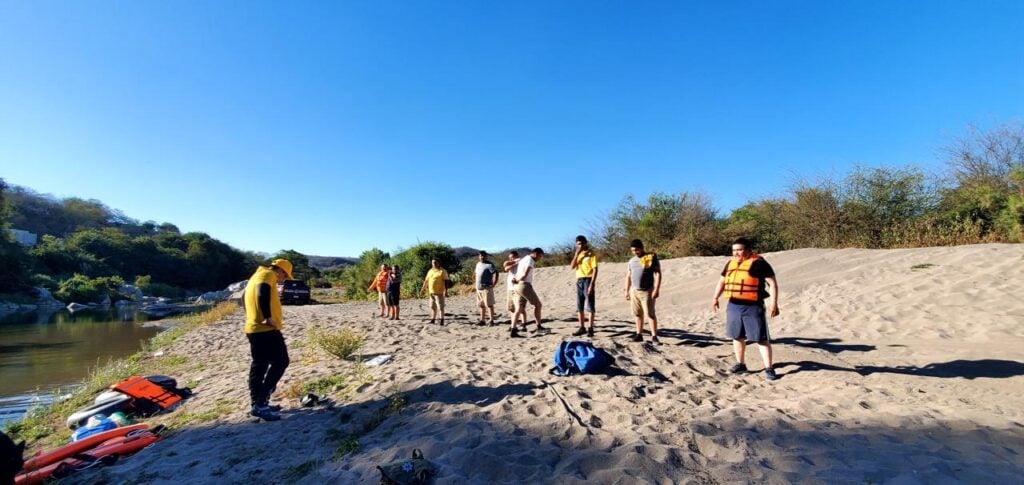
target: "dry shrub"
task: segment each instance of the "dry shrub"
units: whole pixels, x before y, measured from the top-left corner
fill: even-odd
[[[344,328],[337,330],[311,330],[309,336],[309,340],[317,347],[332,355],[344,360],[349,358],[361,348],[364,342],[364,336],[348,328]]]

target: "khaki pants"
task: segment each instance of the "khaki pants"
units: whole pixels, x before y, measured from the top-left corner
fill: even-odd
[[[495,301],[493,292],[493,288],[489,287],[481,290],[480,289],[476,290],[476,297],[477,303],[479,307],[493,308],[495,304]]]
[[[528,302],[535,307],[539,308],[542,306],[538,296],[533,288],[532,284],[521,282],[516,285],[515,290],[518,297],[516,308],[519,309]]]
[[[442,294],[430,294],[431,302],[431,310],[438,310],[443,316],[445,307],[445,296]]]
[[[655,306],[655,300],[651,297],[651,292],[632,289],[631,292],[631,308],[634,316],[641,318],[656,319]]]

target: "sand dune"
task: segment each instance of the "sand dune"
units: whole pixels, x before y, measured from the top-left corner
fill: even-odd
[[[553,334],[510,340],[504,329],[467,325],[476,320],[473,297],[451,298],[449,311],[455,314],[446,328],[424,324],[424,302],[404,300],[402,323],[373,319],[374,305],[362,303],[285,308],[292,363],[280,387],[350,370],[354,364],[328,357],[305,344],[308,329],[354,327],[366,333],[365,355],[393,354],[392,363],[367,369],[373,378],[333,409],[289,409],[280,423],[253,423],[247,415],[246,372],[249,360],[239,315],[184,336],[165,351],[190,357],[192,368],[180,381],[200,380],[194,397],[174,413],[198,413],[219,406],[227,412],[213,421],[185,428],[133,458],[80,478],[117,482],[376,483],[376,465],[402,458],[417,447],[441,469],[436,483],[791,483],[1009,483],[1024,475],[1024,348],[1023,245],[979,245],[901,250],[799,250],[765,255],[779,275],[782,315],[772,323],[780,381],[765,382],[756,351],[748,354],[749,375],[729,376],[731,348],[723,336],[724,314],[710,311],[710,295],[726,258],[686,258],[663,261],[664,283],[658,309],[663,330],[662,345],[627,342],[633,324],[622,292],[625,264],[602,264],[598,290],[598,345],[616,357],[617,373],[557,378],[548,373],[554,347],[574,328],[574,276],[566,267],[538,269],[536,281]],[[339,435],[358,437],[358,450],[335,459]],[[403,393],[405,403],[389,414],[381,413],[395,392]]]

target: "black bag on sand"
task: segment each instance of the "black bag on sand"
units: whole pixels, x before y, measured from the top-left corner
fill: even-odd
[[[408,460],[403,460],[377,467],[381,474],[380,485],[422,485],[429,484],[436,473],[436,467],[430,462],[424,459],[422,452],[418,449],[415,449],[412,454],[412,458]]]

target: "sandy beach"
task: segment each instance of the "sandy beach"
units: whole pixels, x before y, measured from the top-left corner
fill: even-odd
[[[74,480],[143,483],[377,483],[376,466],[403,458],[417,448],[440,469],[435,483],[1010,483],[1024,476],[1024,275],[1024,245],[979,245],[901,250],[805,249],[764,255],[779,275],[781,315],[771,323],[779,381],[766,382],[756,350],[748,351],[749,375],[730,375],[731,346],[724,336],[725,311],[711,312],[710,299],[725,256],[663,260],[664,281],[658,304],[663,343],[631,343],[632,317],[623,294],[624,262],[600,265],[595,344],[616,357],[616,369],[606,375],[559,377],[549,374],[554,348],[575,329],[574,273],[566,267],[539,268],[534,279],[551,333],[510,340],[506,326],[478,327],[474,296],[450,297],[448,326],[427,325],[426,300],[404,300],[402,322],[375,319],[376,304],[362,303],[285,307],[285,332],[292,358],[275,400],[285,405],[281,422],[255,423],[248,414],[248,346],[242,332],[242,313],[184,335],[163,352],[188,359],[179,383],[195,382],[195,396],[172,413],[149,420],[154,423],[172,423],[176,414],[218,411],[217,417],[178,429],[162,441],[117,465],[76,475]],[[391,362],[364,370],[362,383],[334,394],[335,407],[300,408],[296,400],[283,397],[288,387],[332,375],[354,373],[355,363],[334,358],[308,344],[309,329],[338,329],[348,327],[365,334],[364,358],[390,353]],[[503,282],[496,291],[501,322],[506,322]]]

